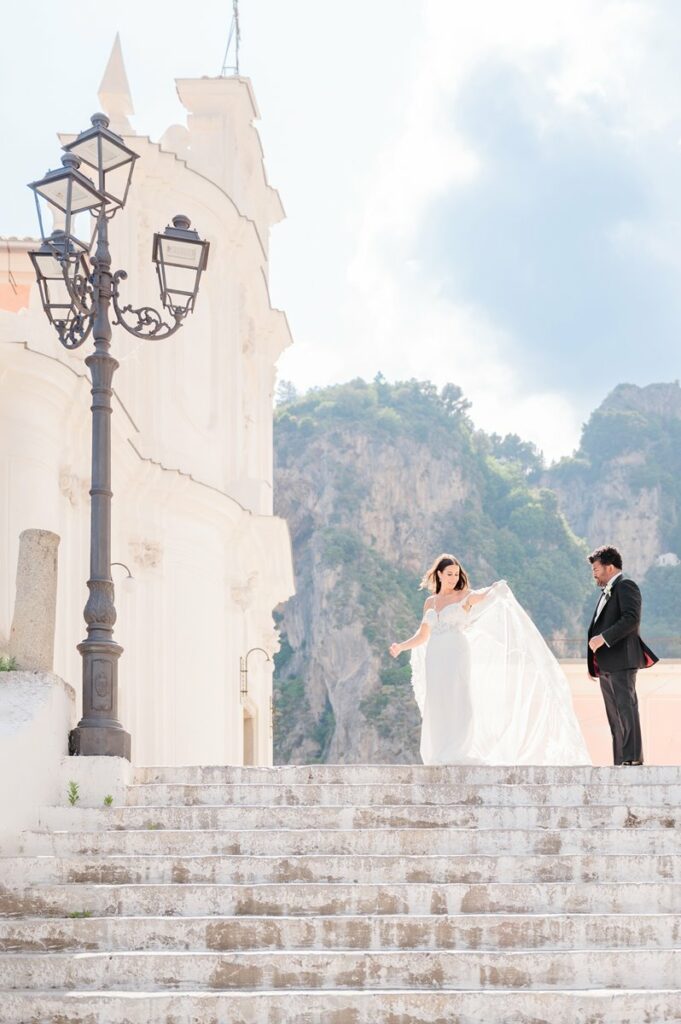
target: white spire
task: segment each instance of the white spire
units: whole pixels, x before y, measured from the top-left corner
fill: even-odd
[[[134,134],[127,116],[135,113],[124,63],[119,33],[117,32],[110,56],[98,92],[98,97],[103,110],[109,116],[111,123],[111,129],[121,134]]]

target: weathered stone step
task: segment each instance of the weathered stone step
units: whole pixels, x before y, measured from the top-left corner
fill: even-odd
[[[292,806],[329,805],[431,805],[453,804],[476,805],[552,805],[558,807],[569,805],[622,805],[635,804],[642,807],[681,806],[681,783],[628,785],[624,781],[602,784],[575,783],[562,785],[530,784],[477,784],[440,783],[422,784],[390,783],[267,784],[253,783],[230,785],[218,783],[194,784],[147,783],[128,787],[126,801],[129,806],[245,805]]]
[[[55,857],[51,856],[0,858],[0,877],[8,887],[32,884],[89,882],[111,884],[138,883],[242,883],[298,881],[415,882],[521,882],[531,878],[537,881],[588,881],[613,882],[662,880],[681,882],[681,858],[669,856],[637,855],[469,855],[424,855],[418,856],[309,854],[297,856],[248,856],[214,855],[173,857],[160,854],[133,855],[99,857],[77,856]]]
[[[647,990],[527,990],[445,991],[319,991],[289,990],[250,992],[193,991],[125,993],[118,992],[42,991],[3,993],[3,1024],[142,1024],[289,1024],[471,1024],[657,1024],[669,1024],[681,1020],[681,991],[659,988]]]
[[[495,989],[504,988],[547,989],[626,988],[634,977],[638,988],[681,988],[681,949],[602,950],[563,951],[471,951],[435,950],[381,951],[365,950],[337,951],[280,950],[182,953],[166,952],[21,953],[0,954],[0,976],[7,988],[140,989],[169,988],[257,989],[316,988],[328,990],[348,988],[382,989],[405,988]]]
[[[44,827],[64,828],[67,820],[69,829],[138,829],[149,828],[184,829],[310,829],[357,829],[361,830],[419,828],[569,829],[618,828],[676,829],[681,823],[681,807],[597,806],[567,806],[563,807],[522,805],[510,806],[424,805],[354,807],[348,806],[174,806],[124,807],[108,809],[47,808],[40,812],[40,824]]]
[[[97,916],[195,916],[218,915],[290,916],[388,914],[465,914],[502,913],[621,914],[676,913],[681,905],[681,885],[668,882],[610,883],[480,883],[476,884],[388,883],[302,883],[291,882],[247,885],[188,884],[184,885],[115,885],[75,884],[0,889],[0,916],[60,916],[83,912]]]
[[[395,915],[291,917],[201,917],[197,918],[131,917],[64,919],[25,918],[0,920],[0,951],[199,951],[273,949],[364,949],[369,950],[416,949],[496,950],[563,949],[678,948],[681,938],[681,914],[593,915],[589,914],[473,915]]]
[[[426,851],[432,854],[492,854],[502,851],[509,854],[622,854],[679,855],[678,829],[622,828],[541,830],[533,829],[430,828],[317,830],[304,828],[283,830],[159,829],[151,827],[137,830],[26,832],[23,838],[23,849],[25,853],[82,854],[146,854],[155,853],[182,856],[196,856],[208,854],[258,855],[347,854],[382,854],[421,855]]]
[[[198,784],[211,783],[233,784],[254,783],[299,784],[303,783],[324,784],[337,782],[350,783],[399,783],[428,785],[436,783],[483,784],[523,784],[534,783],[560,785],[573,784],[631,784],[645,783],[651,785],[681,783],[681,766],[462,766],[386,765],[290,765],[266,768],[243,766],[168,766],[135,768],[133,779],[136,784],[153,783]]]

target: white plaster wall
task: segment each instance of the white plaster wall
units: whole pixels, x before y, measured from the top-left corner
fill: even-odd
[[[239,656],[251,646],[275,647],[276,639],[271,628],[271,609],[286,596],[289,542],[285,524],[272,517],[254,515],[221,492],[140,458],[131,445],[126,418],[118,408],[114,420],[114,491],[113,560],[128,563],[135,580],[125,583],[125,572],[115,568],[118,617],[114,636],[125,648],[120,664],[120,705],[122,722],[132,732],[135,763],[239,762],[242,757],[239,696]],[[0,507],[0,537],[2,541],[2,634],[9,631],[19,531],[29,525],[52,529],[61,536],[55,669],[73,683],[79,695],[80,658],[74,646],[86,635],[82,615],[88,566],[88,441],[84,430],[73,432],[65,465],[58,441],[74,404],[80,404],[87,425],[88,384],[59,363],[17,345],[0,345],[0,362],[5,368],[0,393],[8,395],[0,410],[0,419],[9,429],[0,429],[0,476],[7,499]],[[260,720],[268,717],[272,668],[268,665],[258,695]],[[271,763],[271,740],[265,731],[260,738],[260,763]],[[35,401],[21,400],[32,387]]]
[[[39,807],[57,802],[59,797],[59,767],[68,752],[68,733],[75,723],[75,697],[73,689],[55,675],[38,672],[1,672],[0,677],[0,854],[10,855],[18,851],[21,830],[37,827]]]
[[[644,761],[649,765],[679,765],[679,733],[681,729],[681,660],[663,659],[653,667],[638,672],[636,686],[643,741]],[[612,741],[599,683],[588,676],[585,659],[562,659],[561,664],[571,687],[574,707],[594,765],[612,765]]]
[[[129,564],[135,581],[124,585],[125,571],[113,568],[118,615],[114,638],[125,648],[119,665],[121,721],[132,737],[135,764],[241,763],[243,734],[239,686],[239,658],[253,645],[276,649],[271,610],[294,591],[290,544],[286,524],[272,516],[272,394],[277,356],[291,340],[284,315],[269,304],[265,235],[282,213],[278,199],[252,161],[259,159],[249,87],[237,78],[216,88],[203,78],[192,84],[193,105],[218,104],[219,113],[201,122],[201,167],[189,167],[181,157],[139,136],[127,140],[139,154],[128,205],[111,223],[113,266],[129,270],[124,302],[158,304],[158,284],[150,259],[152,236],[182,211],[212,246],[195,313],[177,335],[164,341],[136,340],[115,326],[111,351],[121,364],[114,379],[112,561]],[[75,645],[86,636],[83,618],[89,555],[90,398],[86,358],[91,341],[72,354],[63,349],[46,322],[33,287],[27,310],[0,313],[0,602],[0,645],[11,621],[19,532],[28,527],[47,528],[61,535],[55,670],[73,685],[80,702],[80,659]],[[253,699],[257,706],[259,764],[272,763],[272,744],[269,726],[272,666],[268,663],[253,670]],[[16,278],[29,284],[33,276],[21,243],[13,244],[13,267]],[[225,164],[247,158],[251,170],[225,175]],[[227,191],[228,180],[236,182],[248,214]],[[192,141],[192,130],[167,137]]]

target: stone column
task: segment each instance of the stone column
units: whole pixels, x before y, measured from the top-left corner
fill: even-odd
[[[17,571],[15,604],[9,642],[9,656],[15,658],[19,669],[51,672],[53,667],[57,587],[57,573],[59,536],[49,531],[36,529],[28,529],[21,532]]]

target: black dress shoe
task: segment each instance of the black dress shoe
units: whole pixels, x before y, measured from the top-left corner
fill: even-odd
[[[626,761],[622,762],[623,765],[632,766],[642,766],[643,762],[639,760],[634,760],[636,761]]]

